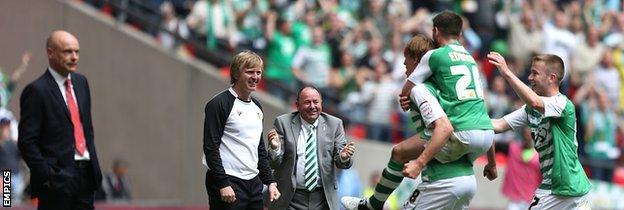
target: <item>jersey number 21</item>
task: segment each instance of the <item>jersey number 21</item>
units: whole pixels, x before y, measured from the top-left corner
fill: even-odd
[[[451,73],[453,75],[461,75],[461,78],[458,79],[455,85],[455,89],[459,100],[467,100],[479,98],[479,99],[483,99],[483,91],[479,74],[477,67],[473,65],[471,69],[466,65],[456,65],[450,67]],[[474,80],[474,89],[468,87]]]

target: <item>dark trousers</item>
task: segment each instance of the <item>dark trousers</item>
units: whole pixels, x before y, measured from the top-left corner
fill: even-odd
[[[288,208],[290,210],[306,210],[310,209],[319,210],[329,210],[329,206],[325,196],[324,189],[319,187],[312,191],[308,191],[307,189],[296,189]]]
[[[263,210],[263,202],[262,193],[263,185],[261,181],[257,176],[250,180],[244,180],[233,176],[229,176],[231,186],[234,191],[236,200],[232,203],[226,203],[221,199],[220,190],[214,185],[214,181],[211,175],[210,171],[208,171],[206,177],[206,186],[208,193],[210,209],[219,210]]]
[[[94,209],[94,204],[95,191],[93,188],[94,183],[93,176],[94,178],[92,167],[89,161],[76,161],[77,171],[77,176],[71,180],[68,180],[67,185],[59,189],[52,189],[46,188],[39,196],[39,201],[38,210],[90,210]]]

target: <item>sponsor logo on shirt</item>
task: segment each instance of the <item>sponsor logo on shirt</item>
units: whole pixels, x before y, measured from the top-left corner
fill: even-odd
[[[423,118],[431,118],[433,114],[432,108],[431,107],[428,102],[429,101],[423,101],[419,106],[420,112],[421,110],[421,116],[422,114]]]

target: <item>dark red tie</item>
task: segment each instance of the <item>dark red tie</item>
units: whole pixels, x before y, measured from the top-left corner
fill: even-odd
[[[76,149],[81,156],[83,155],[86,149],[86,145],[85,140],[84,133],[80,118],[79,111],[76,100],[74,99],[70,78],[66,79],[64,84],[65,86],[65,91],[67,100],[67,104],[70,112],[71,119],[74,129],[75,145]]]

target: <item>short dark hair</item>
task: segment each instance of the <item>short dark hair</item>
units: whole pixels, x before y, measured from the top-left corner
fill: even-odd
[[[4,118],[0,119],[0,126],[4,126],[9,125],[11,124],[11,120],[9,118],[3,117]]]
[[[321,95],[321,99],[322,101],[322,96],[320,91],[315,87],[311,85],[304,85],[303,87],[298,90],[297,95],[296,101],[299,101],[301,93],[303,93],[301,92],[307,88],[310,88],[314,90],[319,93],[320,97]]]
[[[444,36],[460,36],[461,34],[462,29],[463,25],[463,21],[461,17],[457,14],[448,10],[445,10],[434,17],[433,22],[433,26],[438,29],[439,32]]]

